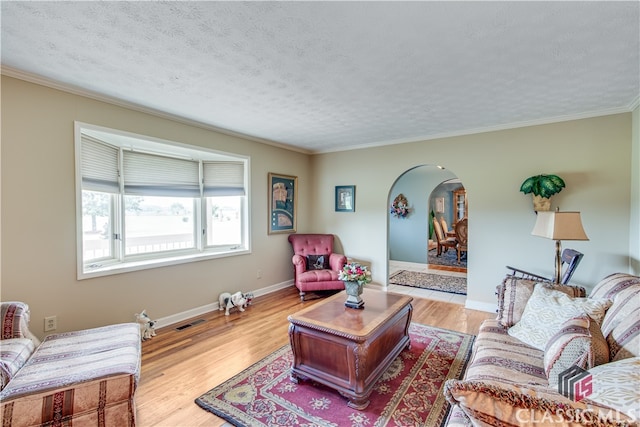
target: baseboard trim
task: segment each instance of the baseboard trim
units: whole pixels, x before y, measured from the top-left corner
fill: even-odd
[[[428,264],[424,263],[420,263],[404,261],[400,261],[390,260],[390,262],[399,267],[419,269],[426,269],[428,268]]]
[[[176,324],[192,318],[197,317],[210,312],[219,310],[219,304],[216,300],[216,302],[208,304],[168,316],[157,319],[155,327],[158,329]],[[263,296],[289,287],[295,286],[293,280],[290,280],[252,291],[255,297]],[[467,299],[465,303],[465,308],[492,313],[496,313],[497,306],[493,304],[479,301],[475,301]],[[386,291],[386,286],[372,283],[375,287],[379,287],[382,290]]]
[[[497,305],[490,303],[483,302],[479,301],[469,300],[468,297],[465,303],[465,308],[474,310],[483,311],[491,313],[497,313]]]
[[[156,320],[155,328],[159,329],[165,327],[208,313],[219,310],[219,304],[216,300],[216,302],[208,304],[168,316],[163,317]],[[283,282],[253,291],[254,297],[257,297],[269,294],[288,287],[294,286],[293,280],[288,280],[290,281]]]

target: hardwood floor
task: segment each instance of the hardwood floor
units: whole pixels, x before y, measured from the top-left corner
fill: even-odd
[[[466,273],[467,272],[467,268],[463,267],[447,266],[443,266],[432,264],[428,264],[428,269],[431,270],[449,271],[452,272]]]
[[[289,342],[288,331],[288,315],[318,302],[321,298],[301,302],[296,288],[292,287],[257,298],[243,313],[233,310],[229,316],[225,316],[223,311],[212,312],[180,324],[157,330],[157,336],[142,343],[142,369],[140,383],[136,394],[137,422],[138,426],[221,426],[225,424],[223,420],[197,406],[194,402],[196,398]],[[465,309],[462,305],[432,300],[414,298],[413,322],[449,329],[476,335],[480,324],[485,319],[495,317],[495,314]],[[190,323],[194,324],[181,330],[175,329]]]

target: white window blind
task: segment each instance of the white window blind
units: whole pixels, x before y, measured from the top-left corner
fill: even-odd
[[[82,163],[81,167],[82,183],[83,190],[115,193],[119,193],[118,168],[118,161],[119,149],[113,146],[100,142],[94,140],[87,137],[82,137]]]
[[[123,157],[124,165],[124,193],[131,195],[147,195],[171,197],[200,197],[199,172],[199,163],[195,161],[173,158],[138,152],[124,151]]]
[[[232,196],[245,195],[244,170],[244,164],[241,162],[203,162],[204,184],[204,196]]]

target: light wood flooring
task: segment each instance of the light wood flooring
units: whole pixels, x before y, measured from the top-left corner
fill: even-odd
[[[221,311],[212,312],[188,321],[157,330],[157,336],[142,343],[142,369],[140,382],[136,395],[138,426],[221,426],[226,424],[223,420],[202,409],[193,402],[197,397],[223,382],[282,346],[288,343],[288,315],[318,302],[321,298],[301,302],[296,288],[292,287],[257,298],[243,313],[233,310],[228,317]],[[495,314],[465,309],[462,305],[414,297],[412,322],[473,334],[475,335],[482,320],[496,316]],[[176,328],[195,321],[202,321],[179,331]]]

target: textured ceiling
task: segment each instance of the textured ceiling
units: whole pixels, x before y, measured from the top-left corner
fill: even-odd
[[[623,2],[107,2],[1,2],[2,65],[4,74],[35,78],[158,111],[266,141],[293,146],[310,153],[408,141],[630,110],[637,104],[640,90],[640,2]]]

